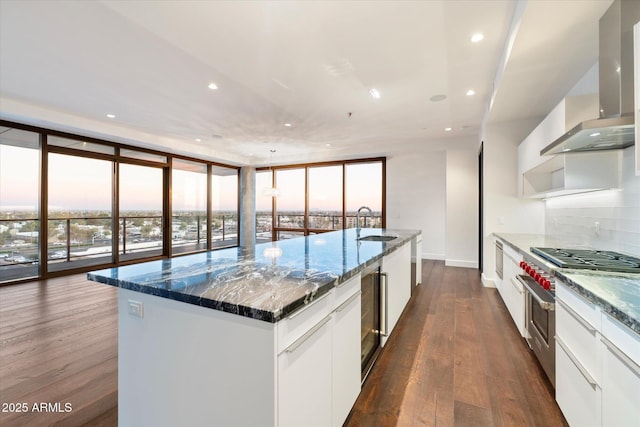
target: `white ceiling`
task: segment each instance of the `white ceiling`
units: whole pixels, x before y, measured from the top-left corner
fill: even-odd
[[[237,164],[266,164],[272,148],[277,150],[272,163],[301,162],[383,155],[398,147],[441,149],[450,144],[478,142],[483,124],[545,116],[597,60],[597,22],[612,0],[507,0],[349,1],[28,1],[0,0],[0,112],[3,118]],[[474,32],[484,32],[485,39],[475,45],[468,40]],[[446,100],[432,103],[430,96],[445,94]],[[381,99],[373,99],[368,91],[376,87]],[[213,91],[206,86],[214,81],[220,89]],[[496,95],[490,112],[488,108],[490,96]],[[511,39],[510,56],[503,55]],[[467,89],[475,89],[475,96],[466,96]]]

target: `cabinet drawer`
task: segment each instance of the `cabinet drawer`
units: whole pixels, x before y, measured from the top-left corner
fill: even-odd
[[[593,380],[586,377],[583,373],[584,368],[579,367],[569,355],[560,341],[556,341],[556,400],[568,423],[572,426],[585,426],[600,425],[602,409],[602,391],[598,385]]]
[[[640,336],[618,321],[609,315],[604,313],[602,317],[602,335],[620,350],[637,365],[640,366]]]
[[[354,294],[360,290],[361,286],[361,276],[362,275],[358,274],[344,282],[337,285],[333,291],[335,295],[334,298],[334,307],[338,307],[350,298]]]
[[[287,317],[276,324],[277,334],[277,353],[279,354],[294,342],[316,325],[320,321],[331,313],[334,308],[334,288],[326,294],[318,298],[310,304],[291,314]]]
[[[513,249],[512,247],[505,243],[503,247],[503,254],[509,261],[513,263],[519,268],[519,264],[523,259],[523,257],[521,253]]]
[[[601,313],[599,309],[597,309],[595,305],[576,293],[558,279],[556,282],[556,297],[561,300],[567,305],[576,313],[590,324],[594,328],[599,331],[601,330]]]
[[[601,356],[600,335],[598,331],[562,300],[558,298],[556,306],[556,336],[564,342],[579,362],[596,381],[600,380],[601,368]]]

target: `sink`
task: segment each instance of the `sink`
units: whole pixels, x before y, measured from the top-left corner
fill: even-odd
[[[373,235],[369,235],[369,236],[362,237],[356,240],[363,241],[372,241],[385,242],[393,240],[397,238],[397,236],[374,235]]]

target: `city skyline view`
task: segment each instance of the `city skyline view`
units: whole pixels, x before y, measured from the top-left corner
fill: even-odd
[[[50,153],[49,158],[49,196],[48,211],[70,210],[103,210],[111,208],[111,161]],[[39,198],[39,175],[26,165],[39,165],[39,152],[32,149],[0,144],[0,211],[13,210],[37,210],[38,206],[30,202]],[[120,205],[128,210],[161,210],[162,190],[162,172],[160,168],[142,168],[126,164],[120,164],[121,182],[133,182],[135,186],[120,185]],[[367,204],[373,210],[380,210],[380,186],[371,184],[381,178],[378,164],[365,164],[350,168],[348,178],[357,188],[347,194],[347,209],[354,209]],[[342,186],[341,167],[324,167],[322,179],[314,179],[311,172],[309,209],[315,211],[341,210]],[[193,210],[204,209],[206,205],[206,176],[174,169],[172,178],[174,190],[172,194],[174,210]],[[276,200],[277,210],[304,211],[304,175],[299,176],[302,169],[276,171],[278,194]],[[232,175],[213,177],[213,208],[217,210],[232,210],[238,205],[236,195],[228,191],[215,192],[217,188],[223,189],[228,186],[237,187],[237,178]],[[256,209],[270,211],[272,198],[263,194],[265,189],[271,188],[270,172],[257,172],[256,177]]]

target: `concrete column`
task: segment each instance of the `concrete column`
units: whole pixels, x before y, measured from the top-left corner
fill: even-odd
[[[256,225],[256,171],[254,167],[242,167],[240,173],[240,226],[239,245],[244,252],[251,253],[254,251],[256,240],[255,241]]]

